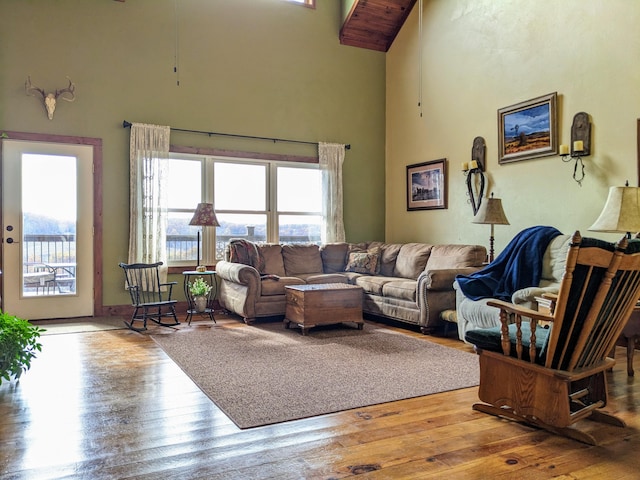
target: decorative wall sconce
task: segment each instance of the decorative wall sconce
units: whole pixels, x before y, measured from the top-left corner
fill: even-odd
[[[573,179],[581,186],[585,176],[584,169],[584,165],[582,157],[591,155],[591,125],[587,112],[579,112],[574,117],[571,130],[571,153],[569,153],[569,145],[559,145],[559,153],[564,163],[574,161]]]
[[[56,106],[57,99],[60,98],[69,102],[73,102],[75,99],[75,85],[68,76],[67,78],[69,81],[69,87],[61,89],[56,89],[55,92],[49,93],[45,93],[45,90],[32,85],[29,75],[25,84],[25,93],[30,96],[35,96],[39,95],[43,100],[49,120],[52,120]]]
[[[483,137],[476,137],[473,142],[472,153],[472,160],[469,162],[462,162],[462,169],[463,173],[466,177],[467,188],[474,215],[476,215],[481,205],[484,192],[485,181],[484,172],[486,146]]]

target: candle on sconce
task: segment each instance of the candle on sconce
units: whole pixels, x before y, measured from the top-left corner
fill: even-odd
[[[560,145],[559,148],[559,154],[562,155],[568,155],[569,153],[569,146],[567,145]],[[575,147],[574,148],[575,150]]]
[[[473,170],[478,168],[478,162],[476,160],[472,160],[469,164],[469,169]]]
[[[462,170],[463,171],[467,171],[469,169],[468,162],[462,162],[461,166]]]
[[[582,140],[578,140],[573,142],[573,150],[578,152],[582,152],[584,149],[584,145]]]

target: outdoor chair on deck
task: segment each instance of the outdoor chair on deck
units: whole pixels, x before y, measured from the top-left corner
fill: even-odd
[[[606,373],[616,362],[607,357],[630,316],[640,294],[640,240],[622,239],[616,244],[583,237],[577,232],[573,235],[567,255],[565,271],[557,296],[553,296],[551,313],[547,314],[511,304],[500,300],[493,300],[488,303],[501,309],[499,327],[467,331],[465,339],[476,347],[480,363],[479,399],[484,403],[473,404],[476,410],[528,424],[593,445],[598,444],[596,436],[573,424],[587,418],[623,427],[625,422],[600,409],[608,403]]]
[[[140,263],[132,264],[119,263],[119,266],[125,271],[126,287],[130,294],[134,311],[130,322],[124,322],[131,329],[137,331],[146,330],[147,320],[149,319],[162,326],[171,326],[180,324],[176,316],[175,305],[178,300],[172,300],[172,287],[178,282],[160,283],[159,267],[164,263],[159,262],[151,264],[144,264]],[[143,328],[137,328],[133,325],[135,321],[143,321]],[[163,323],[162,318],[173,318],[173,323]]]

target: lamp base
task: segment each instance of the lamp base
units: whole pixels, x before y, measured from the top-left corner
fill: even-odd
[[[206,266],[198,265],[196,268],[196,272],[205,272],[206,270]]]
[[[494,261],[494,237],[492,234],[490,237],[490,249],[488,259],[490,264],[491,263]],[[493,224],[492,227],[493,229]]]

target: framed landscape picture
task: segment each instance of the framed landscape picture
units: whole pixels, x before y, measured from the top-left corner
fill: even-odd
[[[407,210],[443,209],[447,207],[447,196],[446,159],[436,160],[407,166]]]
[[[499,154],[499,164],[508,163],[528,159],[558,154],[557,135],[557,119],[556,114],[557,92],[549,94],[498,110]]]

